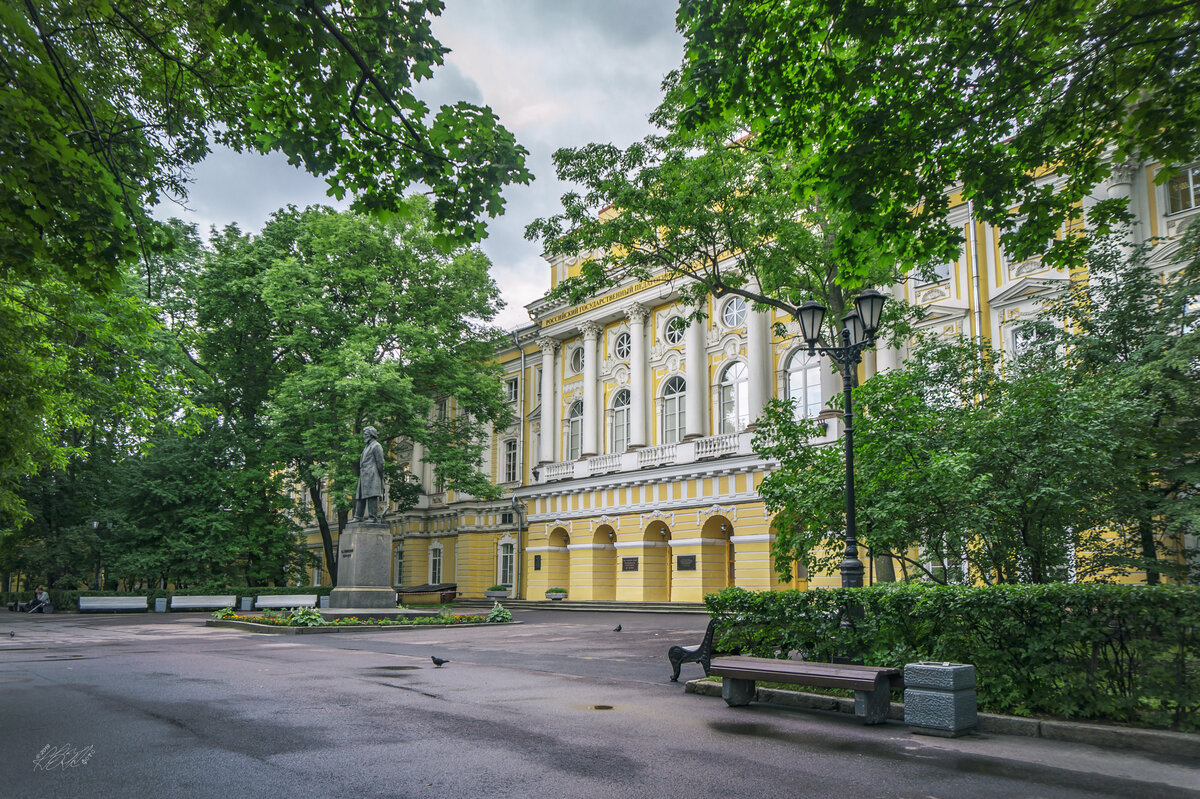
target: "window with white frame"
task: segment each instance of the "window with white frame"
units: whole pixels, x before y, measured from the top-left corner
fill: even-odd
[[[735,328],[741,326],[746,317],[747,311],[747,305],[745,299],[739,296],[730,297],[724,304],[721,313],[722,324],[727,328]]]
[[[443,548],[440,542],[433,545],[430,549],[429,570],[429,584],[439,584],[442,580],[442,564]]]
[[[505,392],[507,401],[512,402],[516,402],[519,397],[519,379],[516,377],[506,379],[505,384]]]
[[[570,357],[570,367],[574,373],[580,373],[584,370],[585,357],[584,348],[581,346],[572,350]]]
[[[498,560],[498,584],[512,586],[514,581],[515,551],[515,546],[511,543],[501,543],[499,547]]]
[[[668,379],[664,386],[662,408],[662,443],[676,443],[683,439],[685,428],[685,407],[686,383],[682,377],[675,376]]]
[[[583,415],[583,401],[576,401],[570,407],[565,428],[566,436],[566,460],[576,460],[581,456],[582,450]]]
[[[612,446],[611,453],[622,453],[629,447],[630,396],[629,390],[623,389],[615,394],[612,406],[612,415],[611,436]]]
[[[1168,180],[1167,187],[1168,213],[1177,213],[1200,207],[1200,163],[1183,169],[1180,173]]]
[[[614,345],[614,355],[619,359],[624,360],[629,358],[631,351],[631,337],[629,333],[625,332],[621,332],[616,338]]]
[[[719,400],[720,420],[718,433],[732,433],[742,431],[748,424],[748,371],[744,363],[734,362],[724,369],[719,385]]]
[[[515,482],[519,479],[518,450],[518,443],[516,439],[508,439],[504,442],[503,449],[503,482]]]
[[[949,279],[952,265],[949,261],[934,266],[931,272],[924,272],[918,276],[918,285],[928,285],[943,282]]]
[[[396,546],[394,552],[393,585],[397,586],[402,585],[403,575],[403,568],[404,554],[402,546]]]
[[[312,586],[322,586],[322,570],[321,563],[319,560],[313,565],[312,578]]]
[[[679,316],[673,316],[667,323],[665,327],[663,336],[667,344],[672,345],[676,345],[683,341],[687,328],[687,324],[683,318]]]
[[[801,351],[794,354],[789,361],[787,372],[787,399],[793,402],[796,418],[816,418],[823,408],[822,383],[822,371],[819,359],[815,356],[810,358],[806,352]]]

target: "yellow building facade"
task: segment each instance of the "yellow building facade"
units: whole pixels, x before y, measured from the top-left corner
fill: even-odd
[[[512,333],[510,346],[497,353],[515,423],[491,434],[483,462],[505,498],[489,503],[438,489],[416,446],[399,455],[423,484],[417,507],[390,515],[396,556],[394,578],[398,588],[453,582],[462,596],[476,597],[495,584],[509,586],[512,597],[542,599],[547,588],[566,588],[572,601],[700,602],[705,594],[735,585],[751,590],[838,586],[837,574],[801,575],[784,585],[771,567],[770,548],[775,533],[756,488],[775,465],[754,455],[752,423],[770,398],[795,399],[802,412],[825,422],[825,433],[816,443],[835,444],[841,436],[840,417],[826,408],[842,382],[826,358],[807,356],[795,320],[774,312],[756,312],[739,298],[708,299],[703,321],[691,321],[670,281],[656,280],[626,284],[578,306],[544,298],[527,306],[533,324]],[[951,202],[948,219],[963,230],[964,244],[957,258],[938,269],[936,279],[907,281],[882,290],[926,309],[925,326],[945,335],[979,338],[1006,352],[1022,347],[1020,325],[1037,313],[1042,299],[1064,288],[1068,276],[1033,259],[1019,261],[1007,257],[996,229],[975,219],[969,202]],[[1135,218],[1129,232],[1132,243],[1156,240],[1149,268],[1169,270],[1184,227],[1200,212],[1200,166],[1165,185],[1156,185],[1157,164],[1121,166],[1081,209],[1085,219],[1090,202],[1124,196]],[[905,351],[882,346],[864,354],[859,381],[902,364]],[[578,272],[582,258],[550,261],[549,287]]]

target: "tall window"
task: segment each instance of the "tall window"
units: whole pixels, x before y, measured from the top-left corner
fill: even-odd
[[[685,427],[685,400],[686,384],[682,377],[676,376],[669,379],[664,386],[663,397],[662,424],[662,443],[675,443],[683,439]]]
[[[519,397],[519,379],[515,377],[511,378],[508,378],[505,382],[506,399],[510,402],[516,402]]]
[[[719,385],[720,433],[731,433],[740,431],[748,425],[748,371],[745,365],[738,361],[729,365],[724,371]]]
[[[613,401],[612,428],[612,452],[617,453],[625,452],[629,445],[630,392],[624,389],[617,392]]]
[[[1200,207],[1200,165],[1196,165],[1183,170],[1177,175],[1168,181],[1167,188],[1169,213],[1175,213]]]
[[[722,309],[722,321],[725,327],[730,328],[735,328],[740,326],[745,319],[747,311],[746,300],[738,295],[729,299],[724,305]]]
[[[402,546],[394,548],[394,565],[393,584],[397,586],[402,585],[403,577],[403,566],[404,554]]]
[[[519,479],[518,460],[518,442],[514,439],[509,439],[504,442],[504,466],[503,468],[504,482],[515,482]]]
[[[499,558],[499,576],[498,583],[501,584],[511,586],[513,583],[515,555],[514,552],[514,544],[508,543],[504,543],[500,545]]]
[[[823,406],[823,399],[821,389],[822,372],[820,362],[816,357],[810,358],[805,352],[797,352],[791,359],[788,367],[787,398],[794,403],[797,418],[816,418]]]
[[[430,584],[439,584],[442,580],[442,546],[440,544],[433,546],[430,550]]]
[[[938,283],[948,280],[951,272],[951,263],[947,262],[943,262],[934,266],[932,270],[932,274],[923,274],[918,276],[918,284],[922,285]]]
[[[582,450],[583,404],[580,400],[571,405],[568,415],[566,429],[567,437],[566,460],[574,460],[580,458]]]

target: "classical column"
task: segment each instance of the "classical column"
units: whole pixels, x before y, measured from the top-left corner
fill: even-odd
[[[749,310],[747,314],[748,402],[748,421],[752,425],[763,411],[770,392],[770,371],[768,367],[770,355],[769,318],[767,313]]]
[[[601,326],[594,322],[585,322],[580,327],[583,337],[584,366],[583,405],[583,419],[582,456],[591,457],[598,454],[597,440],[598,420],[601,416],[598,412],[598,371],[599,355],[598,342]]]
[[[425,449],[423,444],[419,442],[414,442],[412,452],[410,464],[410,473],[418,479],[422,493],[428,490],[425,478]]]
[[[1107,191],[1108,199],[1119,199],[1124,201],[1127,209],[1132,211],[1131,203],[1132,183],[1135,176],[1140,170],[1140,162],[1131,159],[1121,163],[1112,163],[1109,177],[1102,184]],[[1136,219],[1123,227],[1124,233],[1128,236],[1127,240],[1121,242],[1121,251],[1127,255],[1131,253],[1133,244],[1137,243],[1137,224]]]
[[[646,385],[646,354],[645,323],[648,313],[646,308],[639,304],[632,304],[625,310],[629,322],[631,343],[630,352],[630,447],[644,447],[647,442],[646,410],[647,406]]]
[[[553,447],[556,435],[554,406],[554,385],[556,377],[555,354],[559,346],[557,340],[542,338],[537,341],[542,353],[542,363],[539,454],[539,463],[553,463],[554,453]]]
[[[685,438],[696,438],[704,435],[704,400],[709,390],[704,339],[704,320],[694,318],[687,329],[685,341],[686,394],[685,399]]]

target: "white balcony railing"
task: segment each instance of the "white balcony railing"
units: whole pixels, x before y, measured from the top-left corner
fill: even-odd
[[[595,475],[620,471],[622,463],[622,455],[618,453],[595,456],[588,460],[589,475]]]
[[[568,479],[574,477],[575,473],[575,461],[565,461],[549,464],[546,469],[546,480],[553,480]]]
[[[656,446],[644,448],[637,452],[637,466],[640,468],[675,463],[678,444],[665,444]]]
[[[695,456],[697,460],[734,454],[738,451],[739,433],[729,433],[721,435],[695,440]]]

